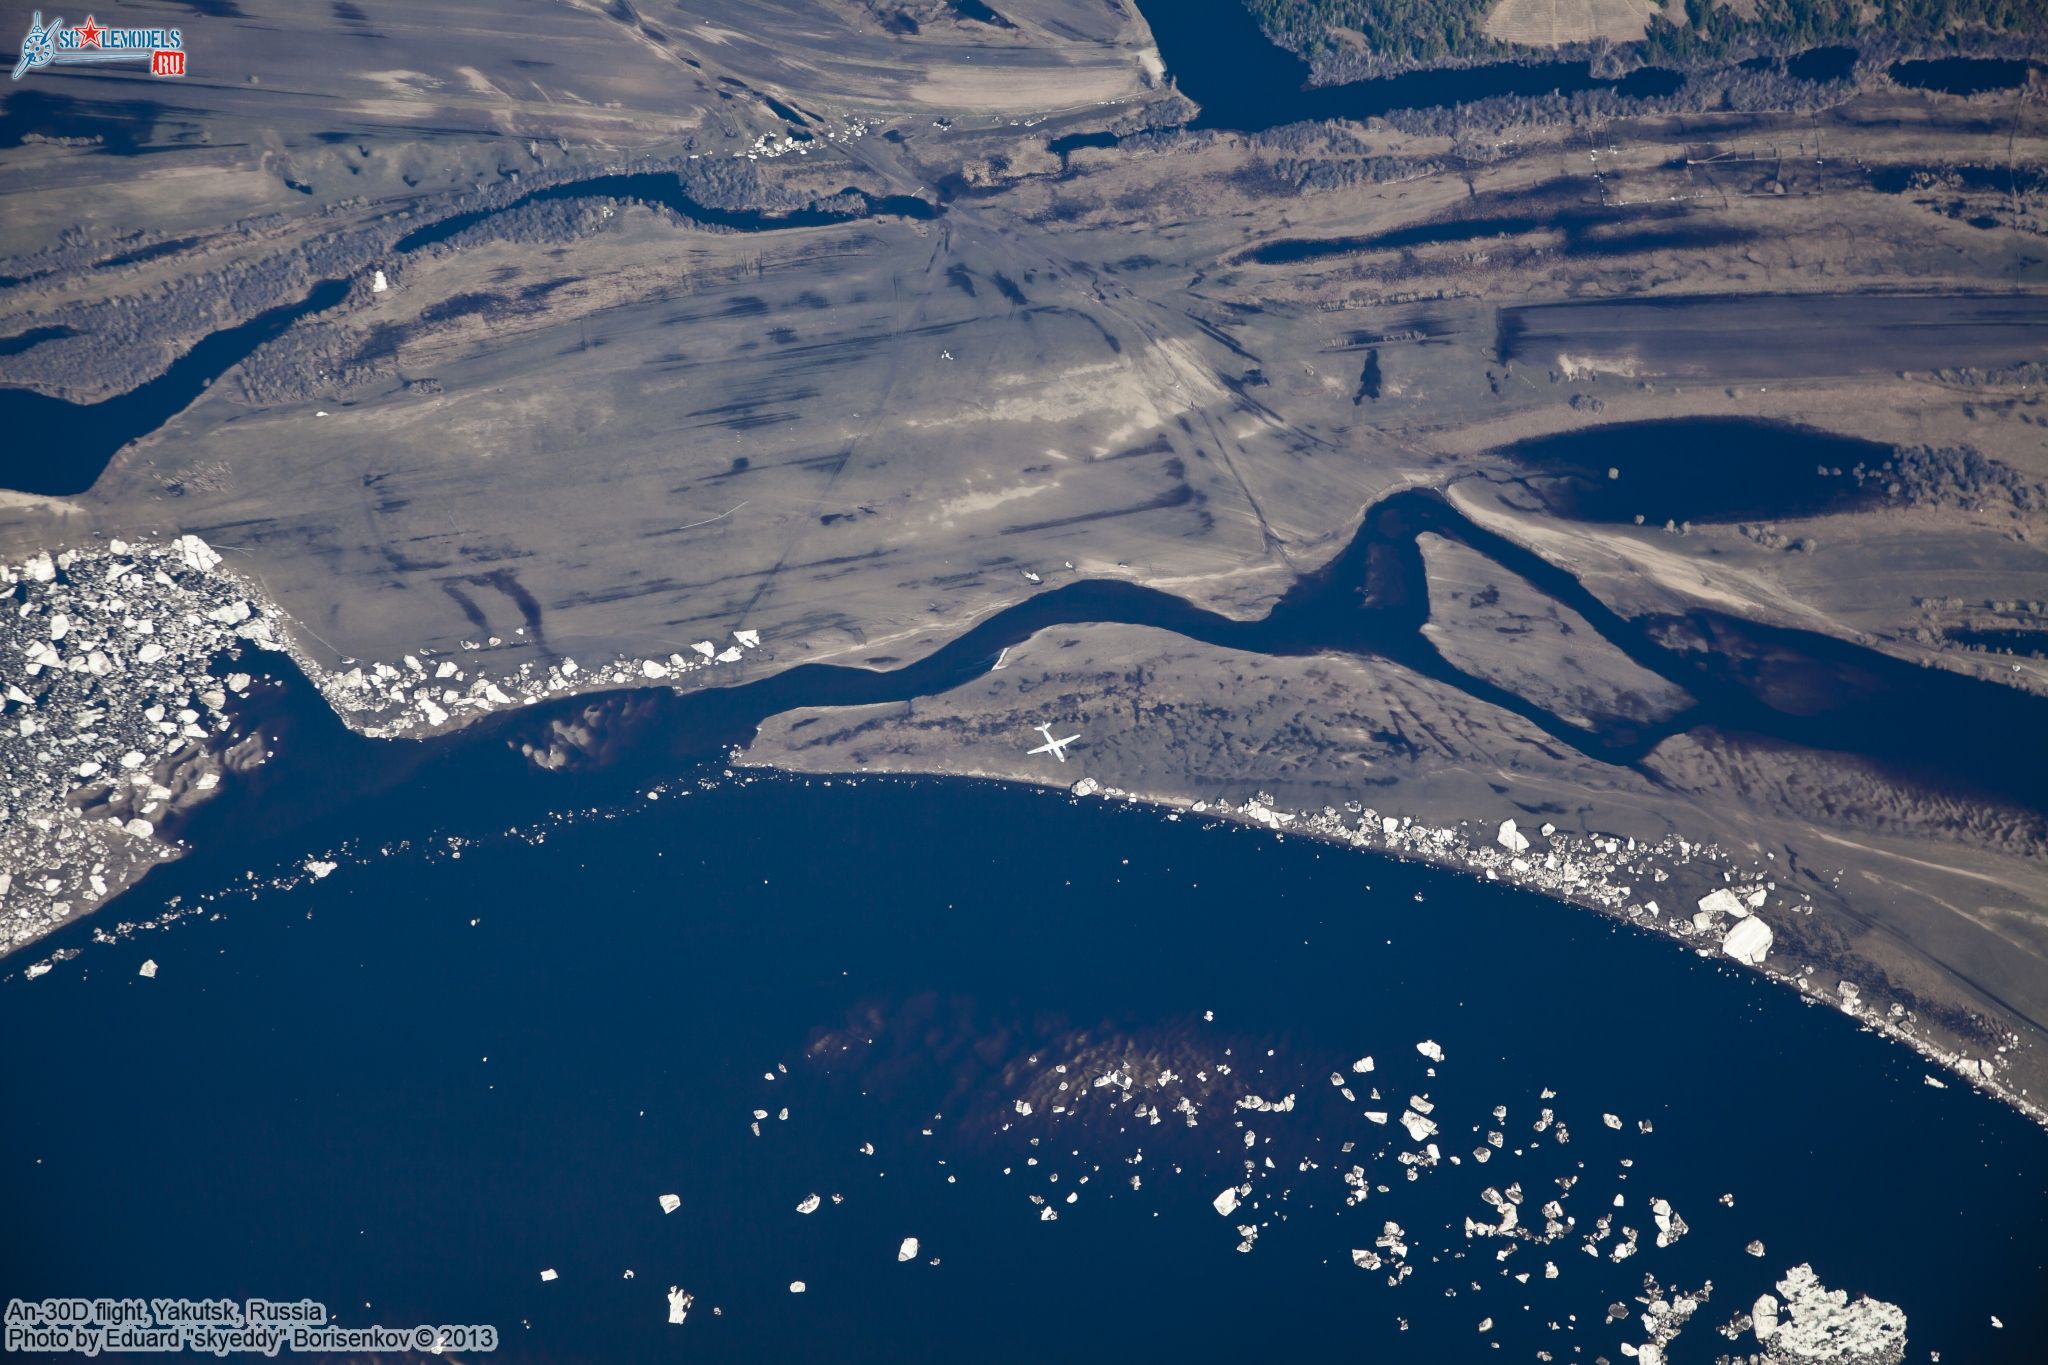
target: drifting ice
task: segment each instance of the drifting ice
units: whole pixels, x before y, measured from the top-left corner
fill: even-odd
[[[1773,939],[1772,931],[1761,919],[1751,916],[1740,921],[1732,927],[1724,939],[1722,948],[1727,955],[1747,965],[1760,966],[1766,958]]]

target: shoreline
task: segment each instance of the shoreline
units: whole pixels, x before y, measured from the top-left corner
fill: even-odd
[[[724,650],[700,646],[666,660],[616,660],[585,670],[566,658],[540,670],[530,660],[502,682],[444,657],[336,671],[315,662],[295,640],[295,623],[202,541],[189,535],[167,545],[112,541],[104,552],[38,556],[8,580],[69,591],[36,621],[52,624],[57,640],[33,646],[31,668],[87,680],[108,711],[128,714],[83,735],[107,753],[64,767],[33,761],[66,786],[0,829],[17,867],[30,874],[28,849],[59,856],[71,875],[9,876],[0,886],[0,905],[16,928],[0,957],[21,956],[50,933],[92,917],[156,867],[186,855],[183,826],[219,793],[275,758],[278,741],[254,685],[261,655],[224,663],[231,652],[252,646],[287,658],[352,743],[404,737],[421,742],[419,750],[376,755],[417,764],[433,743],[503,739],[540,771],[577,766],[590,757],[582,742],[638,702],[698,695],[675,686],[697,672],[774,652],[743,626]],[[893,771],[773,756],[774,732],[800,713],[849,715],[859,703],[812,707],[799,702],[771,711],[727,757],[741,768],[799,775],[975,777],[1146,805],[1173,818],[1207,816],[1501,881],[1653,931],[1712,956],[1737,921],[1777,926],[1763,944],[1791,966],[1759,965],[1762,974],[1897,1040],[2048,1128],[2048,1110],[2000,1075],[1998,1054],[1975,1056],[1967,1038],[1889,998],[1847,982],[1828,993],[1815,974],[1857,961],[1801,960],[1791,930],[1814,913],[1813,895],[1793,890],[1773,855],[1748,859],[1670,831],[1658,839],[1514,826],[1540,791],[1506,788],[1493,806],[1511,822],[1490,836],[1468,819],[1446,824],[1349,799],[1313,808],[1268,796],[1205,799],[1138,784],[1128,788],[1087,776],[1067,785],[1010,772],[911,763]],[[160,590],[164,633],[100,634],[80,604],[128,578]],[[477,730],[474,723],[546,703],[546,728]],[[169,723],[165,690],[199,694],[192,719]],[[919,696],[942,699],[972,686],[972,677]],[[133,585],[111,600],[136,620]],[[111,794],[81,801],[78,792],[111,783]],[[1335,665],[1344,656],[1308,656],[1310,666]],[[22,758],[33,735],[16,724]],[[50,968],[45,957],[24,967],[29,976]],[[293,680],[284,678],[278,705],[288,705]],[[685,769],[703,754],[669,756]],[[1260,785],[1257,776],[1231,783],[1234,790]],[[117,867],[109,847],[129,855]]]
[[[1630,887],[1572,877],[1577,893],[1564,884],[1547,884],[1538,874],[1546,870],[1568,875],[1572,869],[1612,870],[1600,862],[1633,853],[1646,857],[1673,849],[1557,832],[1544,835],[1559,866],[1516,871],[1517,856],[1467,837],[1460,827],[1439,827],[1360,805],[1355,813],[1329,808],[1319,812],[1282,810],[1254,796],[1236,804],[1128,791],[1084,777],[1069,786],[987,773],[803,770],[740,758],[735,765],[786,777],[835,777],[857,781],[934,779],[995,782],[1032,788],[1080,802],[1094,797],[1157,811],[1172,820],[1194,815],[1270,832],[1282,840],[1291,834],[1393,861],[1422,864],[1535,893],[1556,904],[1593,913],[1684,946],[1703,957],[1724,956],[1717,940],[1725,920],[1697,930],[1687,912],[1677,907],[1649,911],[1642,900],[1631,905]],[[1912,1030],[1912,1013],[1892,1014],[1894,1002],[1864,1001],[1858,987],[1831,998],[1815,987],[1817,967],[1798,963],[1795,970],[1734,961],[1779,986],[1791,990],[1809,1004],[1837,1009],[1868,1030],[1906,1048],[2048,1131],[2048,1108],[2000,1080],[1994,1064],[1944,1047]],[[1730,858],[1718,845],[1678,840],[1668,840],[1684,861]],[[1696,933],[1711,940],[1704,948]]]

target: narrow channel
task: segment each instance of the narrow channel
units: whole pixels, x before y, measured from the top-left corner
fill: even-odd
[[[1411,489],[1371,506],[1357,535],[1329,565],[1304,577],[1261,620],[1233,620],[1157,590],[1123,582],[1089,579],[1039,593],[994,615],[923,658],[890,670],[805,663],[752,682],[685,692],[650,687],[564,698],[489,716],[454,734],[418,743],[366,739],[349,730],[286,658],[260,659],[284,687],[257,691],[243,725],[272,734],[279,755],[168,832],[202,851],[231,849],[236,860],[285,855],[311,826],[337,827],[370,842],[414,836],[420,810],[442,811],[476,829],[501,828],[552,809],[627,800],[641,785],[699,765],[720,765],[770,717],[790,710],[906,701],[947,691],[985,672],[1001,650],[1054,626],[1111,623],[1160,629],[1222,648],[1293,657],[1333,652],[1386,660],[1525,719],[1562,747],[1602,763],[1633,766],[1671,736],[1702,730],[1859,758],[1923,787],[2042,812],[2048,799],[2037,757],[2024,739],[2048,727],[2048,699],[1943,670],[1927,669],[1845,641],[1706,611],[1680,617],[1620,618],[1562,568],[1467,519],[1437,491]],[[1632,661],[1685,689],[1695,704],[1660,722],[1587,729],[1449,663],[1422,633],[1431,609],[1418,538],[1426,532],[1461,542],[1577,613]],[[543,772],[522,756],[521,745],[548,746],[557,721],[584,727],[597,759],[564,772]]]

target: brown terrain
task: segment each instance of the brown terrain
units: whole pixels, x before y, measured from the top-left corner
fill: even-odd
[[[2048,627],[2044,119],[2038,88],[1966,99],[1874,86],[1803,112],[1489,114],[1430,133],[1378,120],[1244,135],[1181,132],[1189,108],[1131,5],[1048,0],[1002,6],[1010,28],[860,0],[720,0],[682,21],[589,3],[505,8],[365,3],[340,41],[323,10],[244,3],[254,18],[191,24],[194,74],[180,85],[38,73],[6,108],[56,129],[0,151],[0,337],[50,336],[0,356],[0,382],[85,403],[136,390],[203,338],[340,278],[346,299],[298,322],[119,453],[83,493],[0,493],[0,559],[202,536],[354,727],[434,744],[488,713],[362,687],[348,672],[410,657],[557,692],[706,687],[820,661],[892,669],[1024,600],[1086,579],[1138,584],[1245,623],[1338,556],[1390,494],[1435,490],[1474,535],[1418,534],[1425,645],[1453,674],[1339,642],[1291,653],[1241,649],[1136,621],[1045,626],[970,683],[911,702],[775,716],[745,757],[794,770],[967,773],[1290,812],[1351,843],[1364,808],[1463,833],[1426,857],[1466,861],[1507,817],[1572,838],[1717,848],[1620,900],[1535,881],[1623,915],[1656,894],[1670,924],[1728,875],[1771,884],[1772,973],[1881,1019],[2024,1106],[2048,1078],[2048,791],[1997,777],[2041,730],[1958,741],[1952,782],[1892,760],[1885,735],[1805,734],[1865,677],[1929,678],[1994,700],[1916,719],[1930,728],[2048,701]],[[1755,475],[1741,514],[1578,516],[1505,448],[1517,441],[1683,417],[1787,423],[1872,444],[1833,503],[1793,496],[1809,467]],[[18,948],[94,905],[59,837],[83,802],[56,788],[6,811]],[[1643,6],[1513,6],[1515,41],[1621,34]],[[1706,454],[1676,444],[1651,480],[1718,507],[1744,454],[1737,436]],[[1769,712],[1773,734],[1694,718],[1690,658]],[[679,177],[696,210],[622,193],[525,201],[528,192],[630,172]],[[14,728],[35,701],[8,701],[0,757],[18,787],[75,759]],[[725,673],[641,670],[740,628],[761,635]],[[1025,757],[1039,720],[1081,728],[1072,763]],[[1619,729],[1659,736],[1626,759],[1558,738]],[[1496,535],[1576,586],[1515,570],[1479,534]],[[415,246],[408,234],[473,212],[468,231]],[[1049,139],[1108,131],[1124,141],[1053,152]],[[1823,669],[1786,639],[1854,652]],[[29,581],[16,631],[44,628]],[[174,847],[150,845],[107,894]]]

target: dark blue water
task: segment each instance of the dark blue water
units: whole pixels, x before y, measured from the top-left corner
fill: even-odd
[[[1339,652],[1393,663],[1526,720],[1561,746],[1601,765],[1632,766],[1667,738],[1687,733],[1853,755],[1917,788],[2016,807],[2032,822],[2048,810],[2048,783],[2024,738],[2041,732],[2048,704],[2026,692],[1901,660],[1839,639],[1701,610],[1678,616],[1623,617],[1541,556],[1470,522],[1433,491],[1408,490],[1372,506],[1352,542],[1325,567],[1301,578],[1262,619],[1229,619],[1164,592],[1120,581],[1084,580],[1035,595],[992,615],[923,657],[888,668],[807,663],[730,685],[683,692],[647,688],[563,699],[486,716],[463,732],[413,745],[365,739],[347,730],[294,667],[269,655],[244,661],[284,685],[260,691],[240,720],[278,739],[276,759],[227,783],[211,802],[159,826],[159,834],[203,849],[282,857],[290,845],[339,826],[379,840],[410,837],[416,809],[459,811],[481,832],[530,818],[565,801],[618,802],[661,774],[720,759],[768,718],[799,707],[895,703],[943,692],[983,673],[1001,652],[1050,627],[1094,621],[1142,625],[1227,649],[1292,657]],[[1660,721],[1616,720],[1590,728],[1450,663],[1425,634],[1432,606],[1417,537],[1426,532],[1457,540],[1577,613],[1604,640],[1696,701]],[[589,734],[571,776],[537,771],[522,753],[552,747],[561,721]]]
[[[34,327],[0,339],[0,358],[21,354],[47,341],[62,339],[75,334],[75,329],[60,325]]]
[[[303,318],[336,306],[348,295],[348,282],[331,279],[317,284],[302,301],[278,306],[202,339],[156,378],[115,397],[91,404],[74,403],[28,390],[0,388],[0,426],[10,437],[0,448],[0,488],[51,496],[71,496],[88,490],[114,454],[131,441],[152,432],[188,406],[215,379]]]
[[[1413,73],[1334,86],[1308,87],[1309,65],[1302,59],[1272,43],[1240,0],[1141,0],[1140,5],[1168,69],[1181,91],[1203,107],[1192,128],[1253,132],[1309,120],[1371,118],[1401,109],[1448,106],[1502,96],[1539,96],[1605,90],[1626,96],[1653,97],[1672,94],[1684,83],[1682,73],[1646,67],[1616,80],[1594,77],[1587,62],[1504,63]]]
[[[1806,50],[1786,59],[1786,72],[1794,78],[1816,82],[1824,82],[1845,79],[1852,74],[1859,55],[1857,48],[1849,46],[1824,46]]]
[[[5,1198],[38,1233],[35,1256],[0,1263],[32,1295],[87,1281],[168,1292],[305,1293],[350,1306],[349,1320],[517,1323],[521,1359],[637,1358],[670,1341],[658,1290],[675,1281],[703,1297],[683,1339],[717,1359],[1021,1359],[1046,1349],[1031,1310],[1054,1304],[1063,1355],[1231,1358],[1283,1337],[1301,1351],[1438,1361],[1486,1315],[1516,1351],[1558,1345],[1546,1325],[1632,1295],[1644,1270],[1745,1303],[1790,1265],[1811,1259],[1830,1283],[1905,1303],[1920,1341],[1982,1361],[2039,1329],[2023,1287],[2039,1277],[2040,1135],[1986,1101],[1924,1086],[1918,1062],[1751,978],[1534,897],[1355,855],[984,786],[772,783],[645,801],[639,793],[789,705],[924,695],[984,669],[995,649],[1056,620],[1133,619],[1243,649],[1381,651],[1426,672],[1446,667],[1408,643],[1427,614],[1412,537],[1451,533],[1585,614],[1591,627],[1702,698],[1679,725],[1754,726],[2040,797],[2032,698],[1824,641],[1721,619],[1623,623],[1553,568],[1464,524],[1434,498],[1408,494],[1377,507],[1354,545],[1259,622],[1232,622],[1129,584],[1081,583],[1002,613],[927,658],[888,672],[807,666],[727,689],[542,705],[424,745],[347,737],[316,699],[279,736],[265,786],[230,789],[188,833],[200,852],[149,881],[118,913],[171,902],[226,916],[0,988],[17,1092],[91,1069],[89,1093],[41,1105],[0,1142]],[[1573,1215],[1588,1226],[1613,1196],[1671,1198],[1695,1234],[1618,1268],[1565,1243],[1516,1252],[1526,1287],[1459,1240],[1483,1188],[1522,1181],[1538,1201],[1568,1176],[1587,1180]],[[1141,1124],[1127,1109],[1049,1118],[1058,1060],[1215,1074],[1227,1046],[1244,1088],[1205,1095],[1206,1127]],[[1370,1051],[1389,1107],[1426,1090],[1451,1155],[1473,1151],[1496,1103],[1511,1110],[1502,1154],[1405,1182],[1380,1128],[1326,1079]],[[1301,1097],[1294,1115],[1245,1118],[1266,1136],[1249,1220],[1264,1229],[1251,1257],[1207,1206],[1244,1150],[1230,1103],[1241,1093]],[[571,776],[535,773],[515,751],[554,716],[591,707],[602,764]],[[201,895],[338,845],[413,849],[290,891]],[[1347,1264],[1388,1217],[1408,1227],[1421,1278],[1397,1290]],[[1531,710],[1560,739],[1616,763],[1656,737],[1575,732]],[[1387,1186],[1358,1218],[1331,1181],[1355,1160]],[[1528,1115],[1549,1103],[1576,1133],[1569,1148],[1529,1148]],[[639,814],[556,826],[539,812],[573,805]],[[1443,1042],[1453,1061],[1431,1078],[1410,1053],[1419,1036]],[[1027,1194],[1087,1193],[1049,1226]],[[160,1080],[182,1070],[225,1078],[199,1099]],[[892,1247],[910,1234],[943,1264],[897,1267]],[[805,1221],[792,1208],[809,1192],[848,1196]],[[687,1212],[662,1220],[651,1200],[673,1189]],[[154,983],[131,976],[144,951],[166,965]],[[538,820],[545,843],[498,837]]]
[[[1479,1358],[1481,1343],[1607,1356],[1640,1334],[1599,1326],[1604,1305],[1640,1292],[1642,1273],[1716,1293],[1673,1357],[1707,1361],[1724,1342],[1711,1332],[1791,1265],[1810,1260],[1828,1284],[1903,1305],[1917,1359],[2018,1360],[2047,1327],[2042,1133],[1967,1090],[1926,1088],[1918,1060],[1785,991],[1579,911],[1423,868],[990,785],[769,782],[638,803],[634,811],[449,850],[426,839],[438,813],[415,808],[416,851],[346,865],[326,882],[214,900],[217,917],[89,952],[42,981],[0,983],[11,1120],[0,1128],[0,1178],[13,1235],[0,1240],[0,1285],[10,1294],[312,1295],[353,1323],[496,1322],[514,1359],[934,1360],[1367,1358],[1400,1362]],[[1528,1216],[1572,1175],[1575,1234],[1500,1262],[1460,1230],[1483,1188],[1525,1183]],[[1084,1082],[1115,1058],[1214,1080],[1195,1129],[1113,1111]],[[1584,1255],[1579,1237],[1621,1192],[1620,1222],[1647,1229],[1649,1198],[1669,1198],[1694,1231],[1618,1266]],[[1447,1163],[1409,1184],[1391,1154],[1411,1144],[1361,1114],[1431,1096]],[[1407,1230],[1416,1275],[1398,1288],[1348,1263],[1393,1218]],[[1242,1120],[1260,1135],[1253,1206],[1219,1219],[1208,1201],[1242,1173]],[[184,866],[151,891],[190,896],[230,880],[231,864]],[[1346,1210],[1340,1173],[1356,1161],[1387,1189]],[[1061,1061],[1093,1102],[1050,1117]],[[1293,1114],[1235,1114],[1235,1096],[1292,1094]],[[699,1296],[687,1325],[664,1323],[669,1283]],[[1532,1129],[1542,1106],[1570,1125],[1568,1146]],[[1490,1128],[1508,1139],[1485,1167],[1470,1155]],[[1427,1037],[1447,1052],[1432,1078],[1413,1045]],[[812,1191],[846,1198],[804,1218],[793,1207]],[[1263,1225],[1253,1254],[1234,1250],[1244,1221]],[[1342,1068],[1360,1098],[1345,1103],[1327,1079]],[[899,1266],[894,1249],[913,1234],[921,1258]]]
[[[2027,78],[2029,63],[2022,59],[2003,59],[1951,57],[1931,59],[1900,61],[1888,70],[1893,80],[1904,86],[1966,96],[1997,90],[2018,88]]]
[[[1795,425],[1729,418],[1690,419],[1608,424],[1523,440],[1501,452],[1512,461],[1539,472],[1538,488],[1544,505],[1558,515],[1581,521],[1664,525],[1667,521],[1713,523],[1807,517],[1868,507],[1881,500],[1876,487],[1867,485],[1858,470],[1873,473],[1892,460],[1891,446]],[[1714,470],[1714,478],[1701,478],[1702,469]]]

